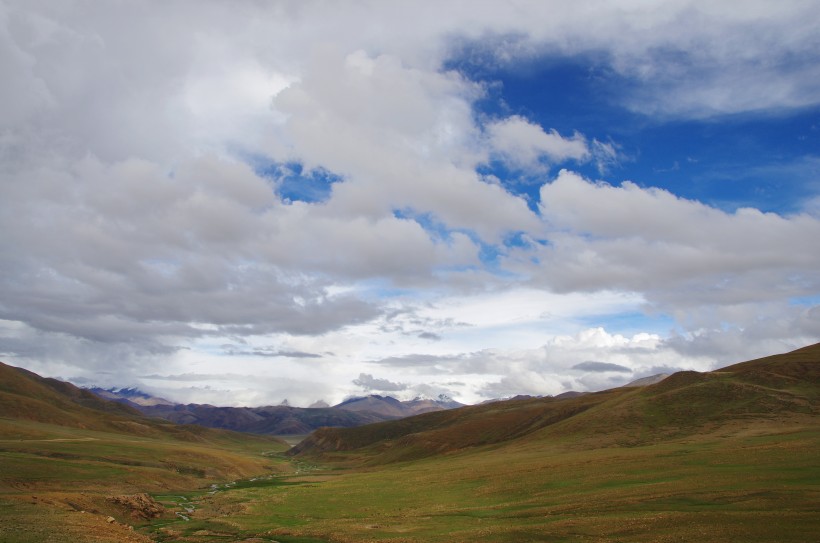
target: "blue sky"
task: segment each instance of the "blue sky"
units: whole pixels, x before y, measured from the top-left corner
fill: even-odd
[[[389,393],[403,397],[448,395],[467,403],[498,397],[608,388],[651,374],[686,369],[703,370],[811,344],[820,338],[820,251],[813,251],[820,230],[820,8],[805,1],[724,3],[687,0],[588,3],[447,1],[437,2],[195,2],[62,5],[0,0],[0,69],[5,85],[0,112],[0,360],[81,384],[140,388],[180,401],[235,405],[336,403],[354,394]]]
[[[731,212],[741,206],[782,213],[799,212],[806,198],[816,194],[818,186],[818,150],[820,146],[820,110],[815,106],[800,108],[771,108],[727,114],[679,115],[651,115],[629,108],[626,102],[638,83],[613,73],[601,61],[584,57],[570,58],[548,56],[519,65],[490,68],[459,58],[452,59],[448,65],[471,79],[488,83],[488,96],[477,104],[477,114],[491,117],[516,114],[566,135],[578,132],[601,141],[614,143],[619,155],[602,173],[595,164],[579,164],[574,168],[589,178],[604,178],[615,185],[620,180],[632,180],[642,185],[664,188],[684,198],[695,199]]]

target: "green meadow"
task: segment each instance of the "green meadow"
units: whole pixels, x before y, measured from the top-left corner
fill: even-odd
[[[493,447],[370,468],[319,465],[304,473],[238,485],[212,494],[202,493],[192,499],[197,507],[190,521],[178,520],[157,530],[149,526],[143,531],[158,541],[239,541],[258,537],[265,541],[388,541],[395,542],[464,541],[512,542],[533,541],[811,541],[817,535],[820,500],[820,472],[817,460],[820,432],[810,424],[782,427],[766,435],[715,435],[653,445],[582,450],[562,444],[530,443]]]

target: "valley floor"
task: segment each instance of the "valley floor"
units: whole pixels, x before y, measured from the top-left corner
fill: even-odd
[[[265,456],[266,474],[242,478],[233,483],[181,489],[166,480],[150,494],[166,511],[159,519],[137,519],[103,501],[91,488],[65,492],[40,483],[9,485],[8,472],[0,498],[0,540],[11,542],[69,541],[188,542],[278,541],[282,543],[388,541],[397,543],[444,541],[524,542],[529,541],[712,541],[813,541],[820,530],[820,471],[817,460],[820,431],[809,417],[801,424],[795,421],[723,435],[716,433],[682,440],[641,446],[586,449],[570,442],[547,444],[535,441],[481,448],[416,461],[373,467],[355,467],[362,460],[353,453],[335,464],[311,465],[276,454]],[[61,447],[91,446],[91,441],[62,442]]]
[[[124,414],[110,416],[108,404],[96,410],[74,408],[44,388],[18,380],[4,401],[22,415],[0,419],[0,540],[4,543],[68,542],[73,543],[252,543],[601,542],[814,542],[820,532],[820,344],[782,355],[746,362],[707,374],[684,371],[645,389],[614,389],[570,399],[513,400],[350,429],[320,429],[294,449],[280,439],[169,424]],[[26,397],[18,393],[27,386],[33,391]]]
[[[817,428],[794,426],[769,435],[719,436],[631,448],[576,449],[567,443],[545,448],[542,444],[525,444],[463,453],[371,469],[325,470],[280,479],[276,484],[255,485],[201,498],[196,521],[179,533],[192,536],[198,531],[294,541],[310,538],[335,542],[378,541],[406,542],[455,541],[519,542],[530,541],[812,541],[820,529],[820,481],[816,453],[820,438]],[[204,536],[176,541],[208,541]]]

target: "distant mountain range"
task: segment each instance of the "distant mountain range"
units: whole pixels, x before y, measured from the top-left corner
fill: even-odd
[[[177,404],[165,399],[151,396],[134,388],[114,389],[90,388],[90,391],[102,398],[124,404],[147,416],[156,417],[180,424],[196,424],[202,426],[259,434],[276,435],[292,435],[307,434],[321,427],[354,427],[372,423],[402,418],[428,412],[457,408],[464,405],[444,396],[434,399],[416,399],[408,401],[400,401],[394,398],[376,395],[352,398],[332,407],[320,407],[300,408],[286,405],[255,407],[221,407],[205,404]]]
[[[147,416],[160,418],[179,424],[194,424],[206,427],[269,435],[304,435],[323,427],[351,428],[373,423],[405,418],[420,414],[464,407],[464,405],[443,395],[435,399],[418,398],[407,401],[401,401],[389,396],[373,395],[350,398],[334,406],[319,402],[308,408],[293,407],[286,404],[275,406],[249,407],[223,407],[206,404],[178,404],[163,398],[152,396],[135,388],[109,389],[95,387],[87,389],[100,397],[128,406]],[[669,374],[660,374],[628,383],[625,387],[641,387],[656,383],[666,378]],[[576,397],[589,393],[570,391],[556,396],[557,399]],[[527,400],[535,397],[520,395],[506,400]],[[484,403],[494,403],[505,400],[489,400]]]
[[[174,405],[174,402],[158,397],[152,396],[135,388],[105,389],[97,387],[87,389],[105,399],[114,401],[138,408],[142,406],[169,405]]]

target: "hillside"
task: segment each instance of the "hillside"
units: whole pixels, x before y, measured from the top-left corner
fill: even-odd
[[[682,541],[799,543],[816,540],[818,492],[817,450],[820,445],[820,344],[783,355],[746,362],[707,373],[681,372],[646,388],[624,388],[560,398],[523,398],[431,413],[356,428],[320,430],[298,447],[288,461],[273,441],[191,426],[182,429],[204,432],[199,442],[56,425],[22,418],[0,419],[0,540],[12,543],[126,541],[136,543],[164,542],[275,541],[296,543],[480,541],[488,543],[618,541],[649,543]],[[59,392],[35,379],[15,382],[28,388],[22,395],[48,404],[60,398],[64,410],[88,423],[105,424],[120,420],[171,429],[170,423],[140,419],[108,405],[85,407]]]
[[[107,400],[71,384],[0,363],[0,541],[149,541],[126,527],[155,518],[174,517],[174,508],[167,510],[146,493],[181,491],[240,478],[270,473],[270,461],[262,453],[281,452],[288,447],[282,442],[271,437],[255,436],[194,426],[182,426],[144,416],[129,406]]]
[[[89,391],[56,379],[42,377],[30,371],[0,363],[0,423],[8,424],[12,421],[25,421],[63,427],[106,432],[149,438],[173,439],[194,442],[221,441],[227,439],[236,439],[234,434],[194,426],[184,426],[146,417],[138,410],[118,402],[106,400]],[[0,432],[5,429],[0,424]]]
[[[191,542],[201,525],[241,541],[251,534],[259,540],[329,542],[375,541],[401,543],[480,541],[489,543],[623,541],[638,543],[670,543],[679,541],[800,543],[817,540],[819,502],[817,459],[820,436],[818,367],[820,363],[820,345],[777,356],[743,363],[707,373],[681,372],[646,388],[624,388],[560,398],[525,398],[436,412],[357,428],[319,430],[294,450],[294,461],[314,468],[289,478],[279,485],[220,494],[199,500],[207,520],[185,531]],[[221,510],[242,503],[242,511],[223,518]]]
[[[5,418],[22,419],[66,425],[89,425],[100,428],[110,428],[112,420],[103,415],[126,417],[139,417],[139,413],[133,409],[121,404],[106,401],[92,393],[56,379],[44,378],[32,372],[0,363],[0,413]]]
[[[292,450],[290,454],[336,459],[343,458],[339,453],[355,451],[357,459],[371,463],[392,462],[426,457],[486,445],[529,440],[571,440],[579,446],[632,446],[716,430],[724,426],[751,428],[754,423],[815,417],[820,411],[820,343],[793,352],[738,364],[707,373],[679,372],[655,384],[639,388],[624,387],[575,397],[523,399],[472,406],[453,411],[430,413],[400,420],[351,429],[320,429]]]
[[[286,444],[272,438],[246,435],[196,426],[182,426],[146,417],[131,407],[103,399],[88,391],[56,379],[45,378],[26,370],[0,363],[0,454],[4,459],[0,471],[0,489],[5,484],[13,484],[16,474],[9,467],[29,456],[38,461],[41,469],[47,470],[50,458],[78,459],[78,469],[88,468],[87,461],[107,463],[118,466],[142,466],[171,471],[169,479],[176,479],[179,473],[186,473],[216,476],[233,476],[259,470],[262,462],[247,460],[229,450],[258,447],[283,450]],[[126,450],[111,451],[101,444],[106,441],[131,443]],[[140,447],[150,452],[151,461],[139,462],[128,456],[139,456],[136,452]],[[83,448],[82,454],[60,450]],[[96,442],[92,448],[77,445],[85,442]]]

